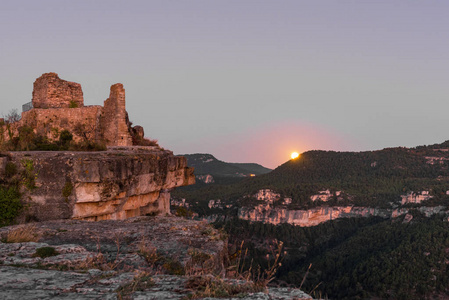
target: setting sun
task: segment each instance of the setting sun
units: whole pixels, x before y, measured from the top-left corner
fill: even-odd
[[[297,152],[292,152],[291,155],[291,159],[297,159],[295,158],[299,157],[299,153]]]

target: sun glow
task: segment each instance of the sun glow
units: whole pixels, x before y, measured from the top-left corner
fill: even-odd
[[[299,153],[297,152],[292,152],[291,155],[291,159],[295,159],[299,157]]]

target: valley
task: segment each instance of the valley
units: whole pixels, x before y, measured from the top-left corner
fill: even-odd
[[[407,299],[415,298],[444,297],[449,294],[446,283],[449,279],[446,273],[449,260],[449,233],[448,229],[449,203],[449,141],[439,144],[410,148],[396,147],[377,151],[355,152],[311,151],[303,153],[299,158],[288,161],[269,173],[220,181],[220,175],[213,175],[215,182],[201,182],[192,186],[180,188],[172,194],[172,209],[188,209],[198,218],[215,221],[215,226],[228,232],[231,243],[236,250],[243,241],[254,261],[248,268],[257,266],[268,267],[269,263],[263,257],[277,241],[283,241],[286,251],[285,262],[277,274],[277,284],[299,287],[314,297],[326,296],[331,299],[378,298]],[[207,176],[207,168],[197,164],[195,171],[196,176]]]

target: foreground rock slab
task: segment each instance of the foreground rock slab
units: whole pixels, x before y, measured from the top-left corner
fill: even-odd
[[[190,294],[200,299],[202,294],[197,293],[190,283],[197,278],[203,278],[201,282],[218,282],[223,285],[244,285],[249,283],[226,278],[225,267],[227,256],[227,240],[221,233],[206,223],[169,216],[158,217],[139,217],[121,221],[110,221],[90,222],[78,220],[60,220],[5,227],[0,228],[0,299],[186,299]],[[270,288],[263,292],[255,293],[251,290],[244,290],[234,299],[311,299],[298,289]],[[211,297],[203,299],[217,299]]]

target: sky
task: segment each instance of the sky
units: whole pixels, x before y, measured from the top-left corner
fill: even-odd
[[[186,1],[42,0],[38,1],[2,0],[0,10],[0,116],[30,101],[34,80],[44,73],[55,72],[63,79],[80,83],[83,89],[85,105],[102,105],[113,83],[123,83],[126,91],[126,104],[131,121],[144,127],[145,135],[176,154],[209,153],[221,160],[232,162],[256,162],[272,169],[288,160],[292,151],[304,152],[310,150],[361,151],[400,146],[410,147],[439,143],[449,139],[449,1],[380,0],[372,1],[336,1],[192,0]]]

